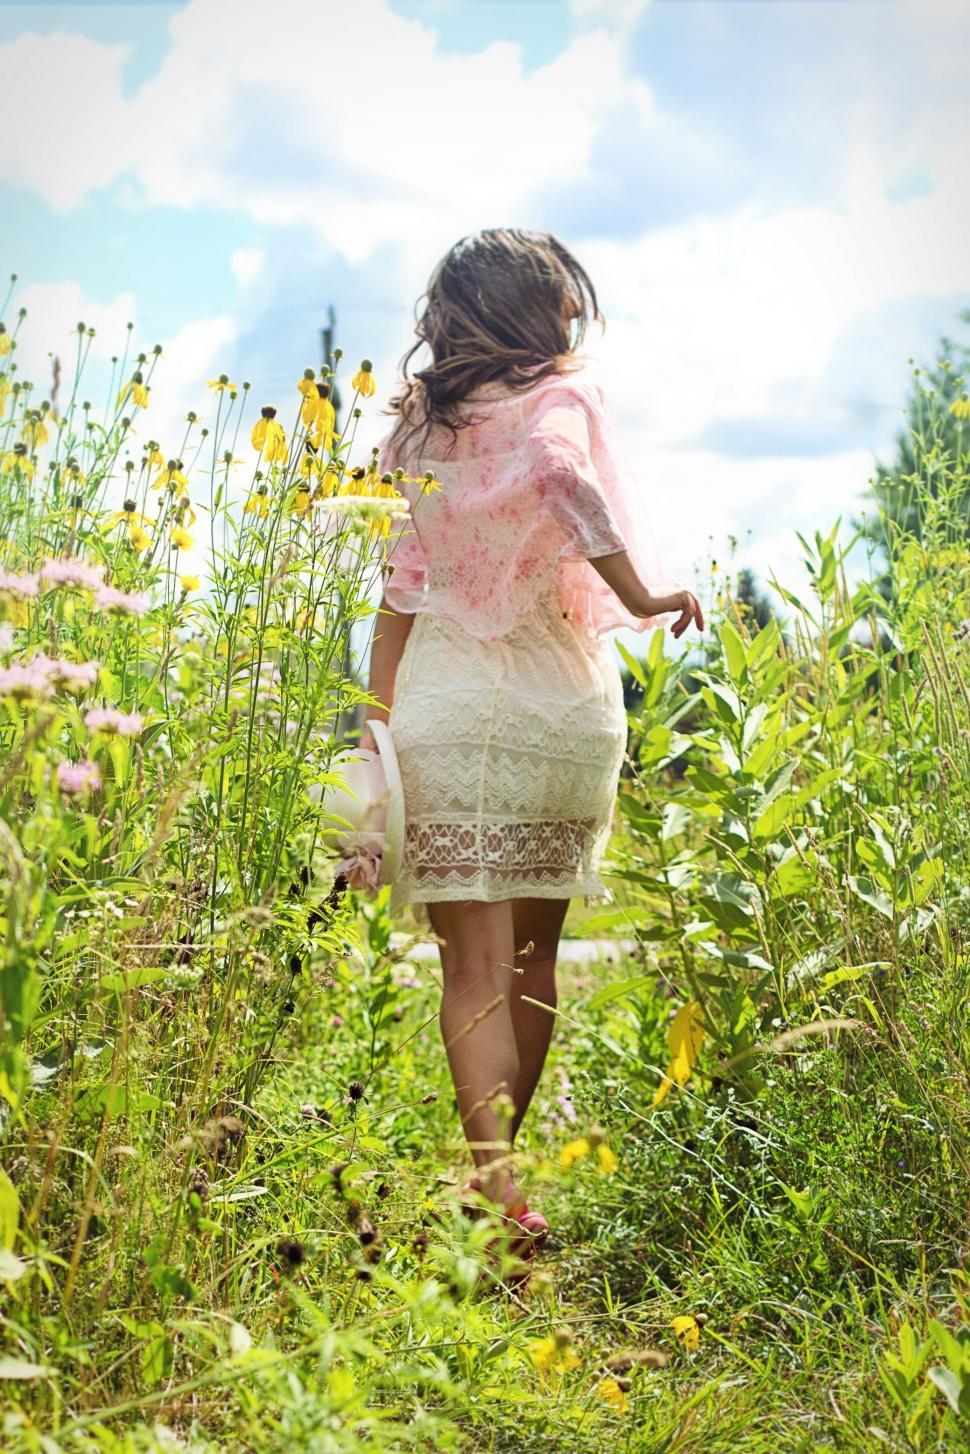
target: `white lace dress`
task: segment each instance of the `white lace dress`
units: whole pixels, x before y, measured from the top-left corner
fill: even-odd
[[[427,924],[427,902],[462,899],[493,901],[517,897],[607,899],[611,897],[599,873],[609,834],[628,728],[618,664],[604,631],[619,624],[641,631],[662,621],[630,616],[588,560],[626,549],[648,585],[658,578],[642,530],[635,527],[629,475],[624,475],[601,390],[581,376],[554,376],[517,395],[491,384],[467,402],[478,421],[461,430],[447,458],[438,432],[418,459],[402,457],[384,440],[379,467],[418,475],[429,467],[444,484],[440,492],[405,486],[412,503],[412,525],[394,549],[384,600],[395,610],[415,616],[396,675],[389,723],[404,786],[405,841],[401,869],[391,889],[391,913],[409,904],[419,922]]]
[[[392,889],[391,912],[410,903],[419,921],[428,922],[420,903],[463,898],[488,901],[517,897],[609,897],[598,872],[608,840],[628,728],[618,665],[606,640],[590,636],[564,619],[557,599],[542,598],[505,637],[481,641],[448,619],[424,613],[416,617],[399,664],[389,727],[401,767],[405,805],[405,840],[402,867]]]

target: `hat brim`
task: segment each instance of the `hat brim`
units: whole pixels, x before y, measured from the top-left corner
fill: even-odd
[[[369,719],[364,723],[372,732],[383,768],[387,790],[386,820],[379,876],[379,884],[392,884],[397,877],[402,863],[404,843],[404,791],[397,755],[387,724],[379,719]]]

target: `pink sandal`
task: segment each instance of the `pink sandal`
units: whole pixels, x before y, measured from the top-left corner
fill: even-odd
[[[510,1250],[525,1260],[531,1258],[548,1235],[550,1230],[548,1222],[541,1213],[529,1207],[527,1202],[521,1196],[506,1202],[503,1195],[502,1202],[502,1213],[507,1220],[518,1224],[523,1233],[511,1239]],[[483,1195],[479,1178],[471,1177],[466,1185],[465,1191]],[[482,1209],[462,1202],[463,1210],[474,1215]]]

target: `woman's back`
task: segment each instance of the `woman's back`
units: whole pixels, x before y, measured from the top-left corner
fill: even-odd
[[[402,468],[412,477],[431,470],[443,488],[425,492],[421,485],[402,485],[412,504],[412,522],[391,554],[393,574],[384,594],[388,605],[404,613],[430,612],[458,622],[469,634],[487,640],[506,635],[540,598],[558,589],[563,612],[593,634],[624,624],[642,630],[646,622],[629,614],[587,560],[625,550],[640,554],[643,577],[657,574],[641,556],[647,543],[632,521],[629,505],[630,476],[617,444],[602,390],[584,371],[546,376],[526,391],[513,392],[500,382],[481,386],[462,404],[462,415],[471,421],[454,436],[444,424],[418,430],[397,455],[391,434],[382,443],[379,469]]]

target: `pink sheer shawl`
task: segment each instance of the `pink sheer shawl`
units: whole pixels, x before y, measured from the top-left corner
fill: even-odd
[[[562,612],[594,636],[621,627],[641,632],[667,623],[669,616],[645,618],[632,615],[588,560],[626,550],[641,580],[654,594],[679,589],[676,582],[661,577],[643,493],[617,440],[615,426],[601,386],[584,371],[540,379],[535,386],[516,395],[499,382],[482,387],[461,406],[476,421],[459,431],[455,442],[447,429],[434,425],[419,456],[395,451],[392,428],[380,445],[379,470],[400,468],[413,477],[431,469],[444,488],[425,493],[420,485],[401,485],[412,506],[412,519],[396,543],[389,543],[391,572],[384,598],[393,609],[409,614],[425,611],[451,618],[477,639],[495,639],[510,631],[542,596],[557,590]]]

